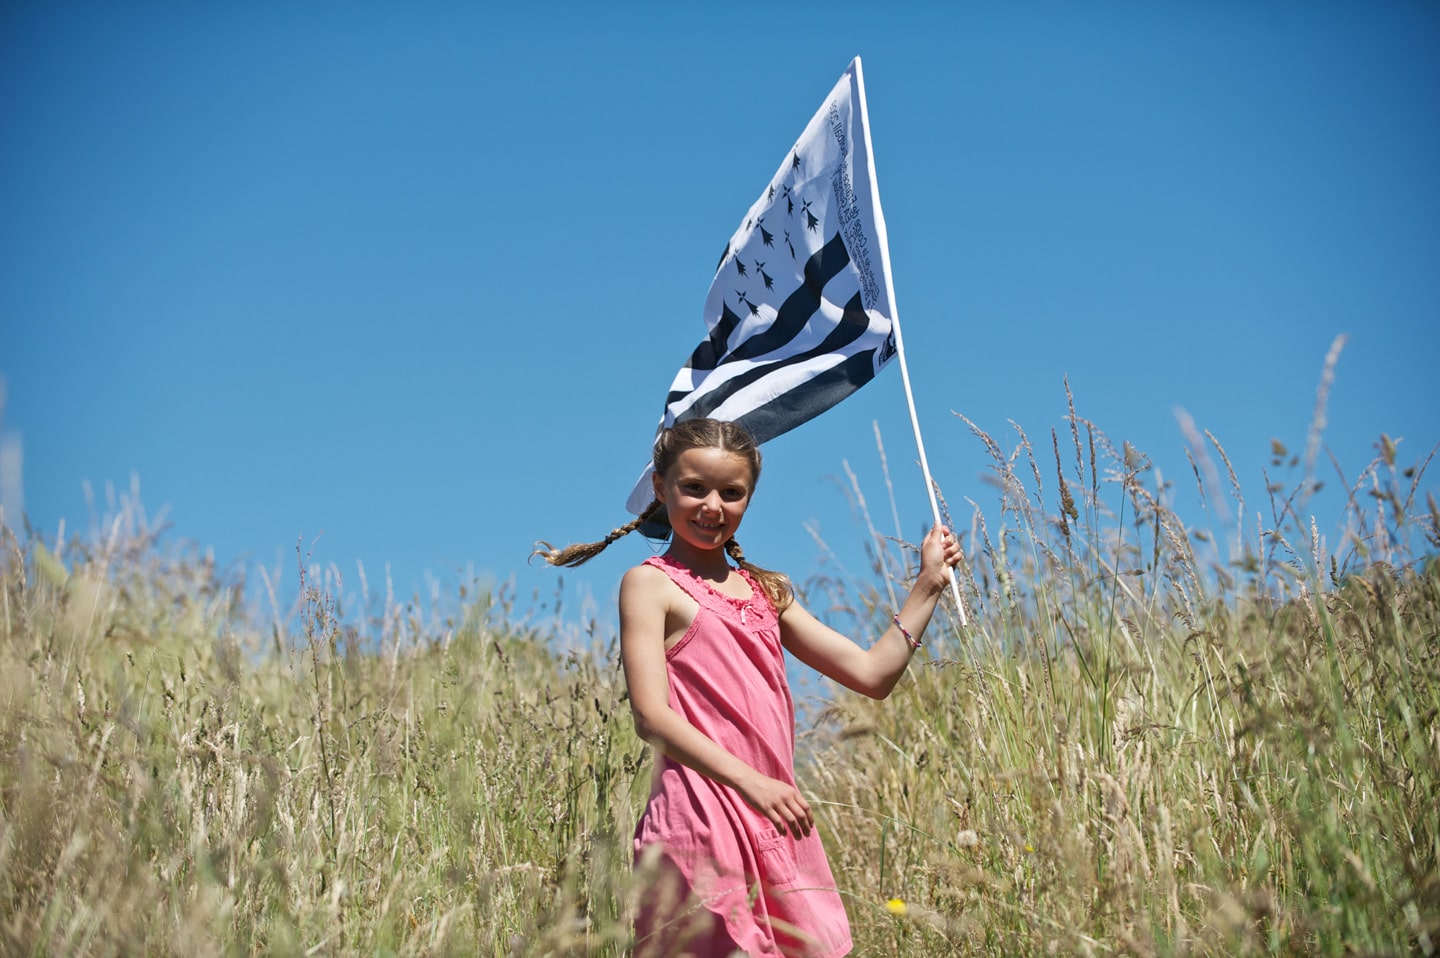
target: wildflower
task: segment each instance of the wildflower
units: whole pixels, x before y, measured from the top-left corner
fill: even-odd
[[[892,898],[886,904],[887,909],[892,915],[904,917],[908,911],[907,905],[903,899],[897,898]]]
[[[956,839],[957,847],[966,848],[978,846],[979,842],[977,833],[971,829],[965,829],[958,832]]]

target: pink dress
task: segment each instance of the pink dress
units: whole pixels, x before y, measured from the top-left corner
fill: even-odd
[[[734,791],[656,751],[656,772],[648,804],[637,826],[634,843],[637,864],[644,863],[649,846],[660,846],[662,878],[637,919],[635,955],[728,955],[737,950],[750,955],[833,958],[850,952],[849,924],[817,831],[799,840],[782,834]],[[794,717],[776,611],[761,589],[742,569],[753,595],[744,601],[727,597],[665,555],[645,560],[663,571],[700,605],[687,633],[667,653],[670,706],[714,742],[765,775],[793,784]]]

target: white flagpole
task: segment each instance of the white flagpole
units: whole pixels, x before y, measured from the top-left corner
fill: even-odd
[[[893,318],[893,328],[896,338],[896,345],[902,380],[918,451],[919,459],[935,523],[941,522],[941,516],[932,478],[929,469],[908,373],[898,317],[898,310],[895,306],[893,289],[890,293],[891,306],[895,314]],[[962,627],[968,627],[968,618],[954,568],[949,568],[950,580]],[[889,279],[887,271],[887,284]]]
[[[925,451],[909,376],[889,259],[887,229],[882,215],[876,215],[875,222],[879,251],[887,293],[892,312],[892,325],[901,375],[923,475],[934,521],[938,524],[942,519]],[[865,152],[868,166],[869,182],[877,184],[861,63],[858,56],[855,61],[860,108],[865,139]],[[950,568],[950,581],[962,627],[968,627],[968,618],[955,570]]]

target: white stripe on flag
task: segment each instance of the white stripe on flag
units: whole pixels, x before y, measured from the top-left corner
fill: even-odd
[[[897,353],[885,229],[871,155],[859,57],[853,60],[784,160],[725,248],[706,300],[704,316],[709,332],[673,380],[658,429],[702,415],[741,423],[761,444],[820,414],[872,379]],[[639,514],[654,498],[648,464],[626,503],[632,514]]]

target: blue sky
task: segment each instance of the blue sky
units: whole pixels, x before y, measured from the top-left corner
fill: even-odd
[[[294,589],[296,542],[358,589],[357,563],[403,598],[478,578],[609,618],[620,573],[650,551],[636,538],[575,573],[526,565],[534,540],[594,540],[621,522],[672,376],[703,334],[701,308],[722,247],[852,56],[861,55],[901,320],[931,469],[953,506],[970,497],[997,519],[984,450],[953,412],[965,414],[1010,447],[1014,420],[1041,446],[1064,423],[1067,376],[1081,415],[1146,452],[1175,484],[1182,515],[1197,508],[1176,409],[1219,437],[1257,507],[1273,438],[1303,449],[1324,357],[1337,334],[1349,335],[1330,395],[1326,448],[1352,479],[1372,459],[1380,433],[1401,438],[1401,459],[1422,459],[1440,439],[1434,366],[1440,351],[1440,6],[1430,2],[708,5],[538,5],[496,13],[482,5],[9,3],[0,8],[0,435],[23,451],[23,490],[6,494],[48,538],[92,524],[84,490],[140,486],[143,505],[233,570],[269,569]],[[848,461],[890,531],[872,423],[883,433],[905,533],[918,533],[929,513],[895,366],[843,405],[766,447],[766,472],[741,539],[751,559],[796,575],[858,566],[863,535],[836,480]],[[812,527],[836,553],[823,563]]]

